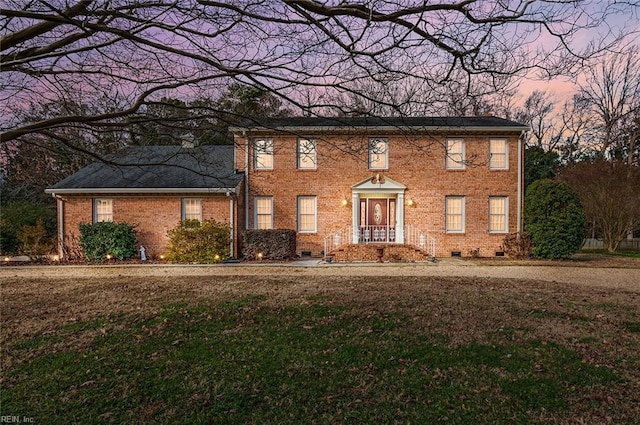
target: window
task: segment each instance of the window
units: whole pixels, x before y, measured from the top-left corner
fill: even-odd
[[[445,210],[446,232],[451,233],[463,233],[465,230],[465,198],[458,196],[447,196],[446,201]]]
[[[506,139],[491,139],[489,142],[490,146],[490,150],[489,165],[490,169],[508,169],[508,145]]]
[[[259,139],[254,142],[254,165],[255,169],[273,169],[273,140],[269,139]]]
[[[302,139],[298,139],[298,161],[297,165],[299,169],[317,169],[317,151],[316,144],[315,140],[306,139],[300,138]]]
[[[94,223],[101,222],[113,222],[113,204],[112,199],[94,199]]]
[[[273,229],[273,201],[272,197],[255,197],[255,223],[254,228],[259,229]]]
[[[375,138],[377,139],[369,139],[369,169],[388,169],[388,143],[386,139]]]
[[[182,200],[182,211],[181,215],[183,220],[195,220],[202,221],[202,200],[193,198],[186,198]]]
[[[446,169],[465,169],[465,154],[464,139],[448,139],[446,142]]]
[[[298,232],[303,233],[316,233],[316,196],[300,196],[298,199]]]
[[[506,233],[508,230],[508,197],[496,197],[489,197],[489,232],[494,233]]]

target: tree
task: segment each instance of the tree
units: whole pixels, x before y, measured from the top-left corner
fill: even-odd
[[[592,162],[583,161],[566,168],[560,174],[561,179],[566,182],[577,192],[584,207],[588,221],[594,224],[596,232],[602,235],[606,249],[610,252],[616,251],[621,241],[631,232],[640,228],[640,177],[640,167],[629,164],[621,160],[608,160],[599,159]]]
[[[179,1],[77,0],[72,3],[60,0],[50,2],[6,0],[1,12],[0,65],[3,91],[0,130],[3,143],[46,133],[54,136],[67,127],[125,132],[133,116],[163,98],[192,100],[210,97],[234,81],[264,89],[300,113],[316,114],[327,109],[327,99],[347,93],[368,98],[357,90],[358,83],[371,81],[382,75],[388,85],[402,86],[410,81],[424,93],[437,93],[441,85],[454,80],[466,92],[479,76],[486,76],[486,91],[498,92],[506,79],[537,71],[547,77],[569,72],[624,39],[628,27],[616,32],[606,25],[608,18],[632,14],[640,8],[636,0],[626,3],[570,1],[485,2],[472,0],[435,2],[360,1],[320,2],[308,0],[222,2],[206,0]],[[106,96],[118,100],[118,108],[102,111],[62,112],[46,118],[27,120],[20,118],[20,111],[27,105],[54,102],[62,104],[76,96],[89,105]],[[609,33],[583,44],[593,28],[609,28]],[[415,96],[405,101],[428,103],[434,98]],[[408,105],[404,110],[421,110]]]
[[[576,193],[566,183],[547,179],[543,179],[533,182],[526,191],[524,213],[525,230],[532,238],[535,246],[533,252],[534,257],[555,259],[568,257],[578,251],[582,245],[585,233],[585,215],[584,210]]]
[[[525,189],[535,181],[543,179],[547,179],[555,177],[557,168],[559,164],[559,157],[557,153],[553,151],[545,151],[542,147],[536,146],[530,146],[525,149],[524,160],[524,177]]]

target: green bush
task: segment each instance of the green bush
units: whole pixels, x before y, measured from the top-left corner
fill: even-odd
[[[176,227],[168,231],[169,241],[167,251],[167,256],[170,261],[181,263],[214,263],[222,261],[231,257],[230,247],[231,239],[230,233],[231,229],[229,225],[212,220],[206,220],[201,223],[197,220],[185,220]]]
[[[24,247],[18,235],[20,231],[29,230],[23,226],[38,226],[38,222],[41,221],[45,231],[45,237],[51,240],[55,239],[56,229],[56,216],[55,205],[45,205],[23,200],[15,200],[1,206],[0,211],[0,251],[4,254],[18,254],[22,252],[30,250],[30,247]]]
[[[296,254],[296,231],[288,229],[270,229],[268,230],[247,230],[242,233],[243,247],[242,251],[244,259],[256,259],[260,258],[259,254],[261,254],[263,259],[278,260],[283,260],[295,258]]]
[[[585,212],[576,193],[565,183],[548,179],[544,179],[533,182],[526,191],[524,212],[525,230],[532,238],[535,246],[532,253],[535,257],[556,259],[568,257],[579,250],[584,240],[586,225]]]
[[[117,260],[124,260],[136,257],[137,253],[136,235],[135,226],[127,223],[101,222],[91,224],[80,224],[79,228],[80,232],[80,245],[87,260],[91,262],[102,262],[106,260],[108,255]]]

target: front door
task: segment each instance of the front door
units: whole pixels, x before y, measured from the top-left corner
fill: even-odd
[[[366,198],[361,200],[360,235],[360,241],[365,243],[388,242],[395,242],[395,198]]]

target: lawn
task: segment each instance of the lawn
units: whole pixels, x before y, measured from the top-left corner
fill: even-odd
[[[1,415],[33,418],[35,423],[60,424],[78,423],[239,424],[324,423],[640,423],[640,293],[519,279],[432,277],[295,276],[289,275],[155,277],[143,278],[116,275],[107,280],[6,279],[3,283]]]

